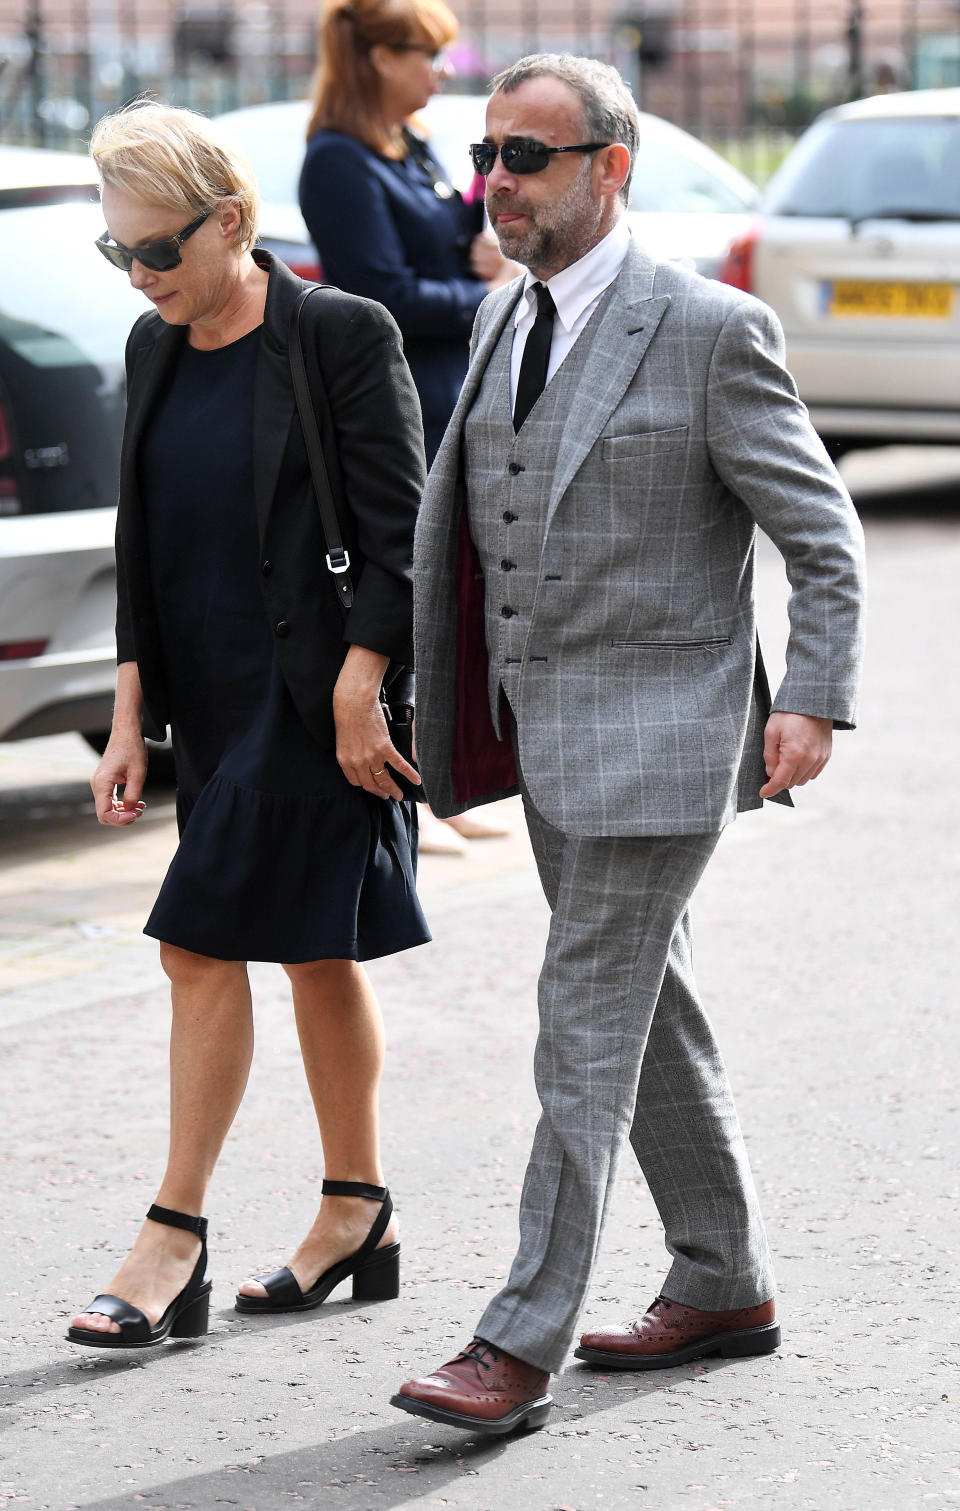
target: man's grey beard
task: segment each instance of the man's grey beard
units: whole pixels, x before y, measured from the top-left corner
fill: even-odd
[[[504,256],[514,259],[534,273],[549,276],[579,260],[596,242],[602,210],[591,193],[591,163],[586,158],[580,171],[563,196],[550,205],[527,206],[522,194],[500,197],[494,194],[487,197],[486,206]],[[523,236],[502,235],[496,228],[495,215],[512,210],[529,214],[531,226]]]

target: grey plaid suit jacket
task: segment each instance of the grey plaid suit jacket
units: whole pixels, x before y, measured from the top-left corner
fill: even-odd
[[[543,544],[544,557],[564,562],[561,582],[539,582],[527,643],[548,659],[523,662],[516,713],[521,764],[533,801],[545,819],[567,834],[604,836],[715,832],[743,809],[760,806],[763,728],[771,705],[756,640],[753,593],[754,528],[759,525],[783,554],[791,587],[786,673],[773,708],[832,718],[838,728],[853,728],[862,649],[863,535],[853,505],[785,371],[783,333],[771,309],[749,296],[670,264],[656,264],[633,244],[599,321],[580,337],[565,360],[578,366],[581,378],[555,464]],[[427,796],[442,817],[516,790],[509,758],[497,760],[486,695],[483,631],[457,607],[472,574],[466,563],[462,430],[488,361],[522,291],[519,280],[485,299],[475,323],[470,370],[426,486],[418,518],[414,567],[418,753]]]

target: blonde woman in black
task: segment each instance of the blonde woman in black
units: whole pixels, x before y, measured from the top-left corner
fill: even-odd
[[[138,821],[146,765],[142,735],[171,727],[178,774],[179,846],[145,930],[157,938],[172,991],[170,1156],[148,1218],[116,1276],[69,1328],[73,1342],[102,1347],[141,1347],[206,1332],[209,1301],[204,1203],[217,1157],[245,1089],[254,1044],[247,960],[280,961],[289,977],[304,1064],[317,1115],[326,1178],[319,1212],[281,1271],[242,1285],[236,1307],[245,1312],[308,1310],[349,1275],[361,1300],[396,1296],[400,1247],[378,1145],[378,1089],[383,1057],[381,1016],[361,962],[429,939],[415,891],[416,818],[388,769],[416,778],[390,740],[377,695],[387,664],[411,660],[411,536],[425,469],[418,406],[395,324],[380,306],[330,289],[314,296],[304,311],[306,360],[356,593],[346,620],[331,577],[294,400],[288,353],[290,320],[304,284],[255,244],[257,193],[248,170],[201,116],[148,104],[101,121],[91,147],[103,181],[104,253],[155,308],[134,325],[127,347],[128,400],[118,519],[118,689],[111,740],[92,780],[100,822],[126,828]]]

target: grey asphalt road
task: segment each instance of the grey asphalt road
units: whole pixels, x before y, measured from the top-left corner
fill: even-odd
[[[784,1347],[770,1359],[702,1363],[647,1376],[602,1376],[571,1362],[556,1381],[557,1411],[544,1431],[491,1445],[393,1411],[387,1397],[402,1379],[453,1355],[506,1270],[515,1244],[518,1190],[537,1111],[531,1076],[537,974],[547,920],[514,804],[512,838],[475,843],[467,859],[426,857],[421,879],[435,944],[373,967],[391,1038],[383,1111],[387,1167],[404,1228],[401,1300],[360,1308],[346,1292],[304,1319],[239,1319],[231,1306],[236,1281],[282,1262],[311,1217],[322,1171],[282,978],[273,967],[255,967],[258,1039],[254,1077],[209,1197],[214,1300],[210,1337],[143,1353],[96,1355],[64,1341],[65,1319],[105,1285],[152,1198],[164,1155],[166,995],[153,944],[138,932],[175,842],[171,793],[154,791],[148,816],[128,834],[97,829],[84,785],[94,760],[75,737],[0,748],[0,1076],[4,1160],[0,1509],[117,1511],[458,1508],[468,1511],[910,1511],[960,1500],[957,1357],[958,1127],[956,918],[960,849],[953,763],[960,739],[957,662],[960,561],[960,454],[894,451],[852,457],[845,469],[866,516],[872,584],[870,646],[861,730],[838,736],[834,763],[791,814],[774,808],[739,821],[725,836],[695,905],[699,978],[728,1059],[777,1257]],[[624,1320],[649,1304],[666,1269],[660,1228],[647,1191],[626,1162],[584,1320]],[[784,582],[776,555],[764,549],[759,566],[764,638],[774,667],[783,641]]]

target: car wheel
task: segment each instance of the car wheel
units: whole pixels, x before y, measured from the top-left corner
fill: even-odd
[[[173,751],[168,741],[162,744],[147,739],[148,767],[148,780],[160,785],[175,785],[176,777]],[[104,754],[109,738],[109,731],[83,731],[83,738],[99,754]]]

